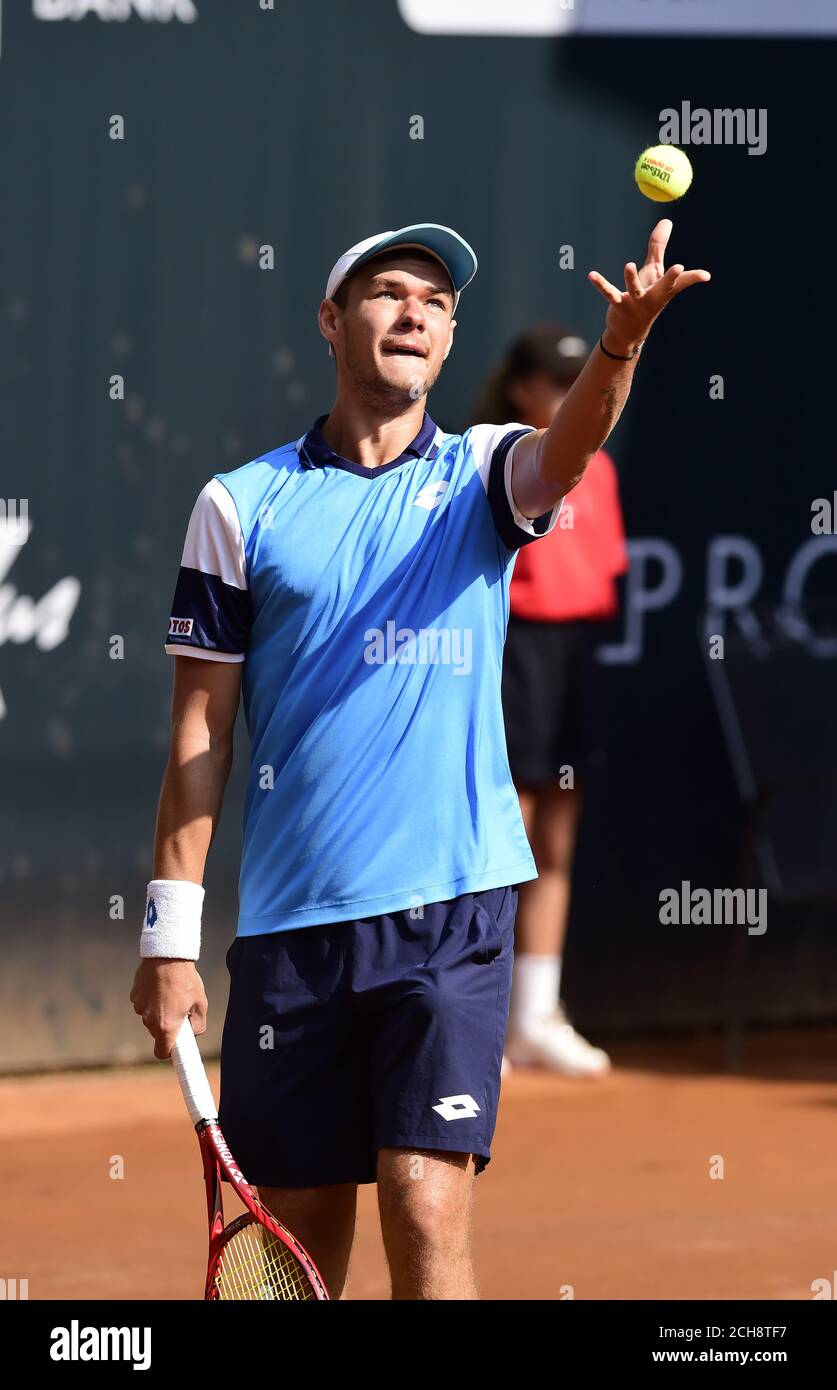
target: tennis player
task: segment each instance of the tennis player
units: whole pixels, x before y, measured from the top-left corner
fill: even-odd
[[[501,675],[512,569],[517,551],[553,530],[563,500],[610,432],[626,401],[640,350],[656,317],[675,295],[709,274],[662,264],[672,225],[665,219],[653,230],[643,268],[627,264],[621,290],[593,271],[589,278],[608,303],[604,332],[548,429],[480,424],[454,436],[434,425],[425,401],[453,344],[457,302],[478,266],[473,251],[452,229],[425,223],[370,237],[340,256],[328,277],[318,327],[336,361],[335,404],[303,436],[206,483],[188,525],[165,650],[176,656],[170,755],[163,783],[133,1004],[165,1058],[186,1015],[204,1032],[207,1002],[198,971],[204,868],[231,763],[233,727],[242,691],[250,743],[237,935],[228,953],[230,996],[222,1042],[220,1122],[232,1152],[263,1199],[310,1251],[335,1298],[344,1287],[354,1230],[357,1184],[375,1182],[394,1300],[477,1298],[470,1244],[473,1179],[490,1161],[508,1009],[517,885],[537,876],[509,770],[503,726]]]

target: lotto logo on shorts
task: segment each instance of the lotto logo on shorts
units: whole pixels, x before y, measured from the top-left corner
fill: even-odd
[[[480,1112],[480,1108],[470,1095],[465,1094],[440,1098],[440,1103],[433,1106],[432,1109],[447,1121],[463,1118],[475,1118]]]
[[[169,636],[191,636],[193,628],[193,619],[180,618],[172,616],[170,619]]]

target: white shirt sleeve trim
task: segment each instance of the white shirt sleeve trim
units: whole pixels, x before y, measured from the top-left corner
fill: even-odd
[[[245,653],[236,654],[223,652],[218,650],[178,644],[164,644],[164,650],[168,655],[183,655],[196,658],[231,663],[239,663],[245,660]]]
[[[504,464],[504,479],[506,495],[512,514],[515,525],[529,535],[541,538],[551,532],[555,527],[565,499],[561,497],[551,510],[548,526],[541,530],[535,530],[534,520],[527,517],[519,511],[514,499],[512,489],[512,474],[513,460],[517,445],[521,442],[518,438],[509,450]]]

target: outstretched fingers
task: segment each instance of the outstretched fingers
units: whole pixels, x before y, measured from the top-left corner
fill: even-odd
[[[662,267],[664,263],[665,253],[673,228],[673,223],[668,217],[659,221],[652,230],[649,239],[646,257],[646,265],[652,264]]]
[[[619,290],[597,271],[590,271],[588,274],[588,281],[593,284],[608,302],[614,305],[621,304],[623,297],[623,293]]]
[[[683,290],[695,284],[702,283],[707,283],[711,280],[711,276],[709,272],[702,269],[698,269],[687,271],[680,267],[680,273],[676,279],[672,293],[674,295],[678,294]]]
[[[634,298],[641,298],[645,292],[641,282],[636,263],[630,262],[625,265],[624,273],[626,289]]]

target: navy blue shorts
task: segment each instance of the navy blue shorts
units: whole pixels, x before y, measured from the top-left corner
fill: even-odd
[[[376,1150],[389,1147],[473,1153],[479,1173],[489,1161],[499,1099],[502,1056],[509,1006],[517,888],[504,886],[424,906],[422,918],[410,911],[236,939],[226,957],[232,983],[222,1042],[220,1124],[234,1156],[251,1184],[273,1187],[303,1187],[376,1181]]]

